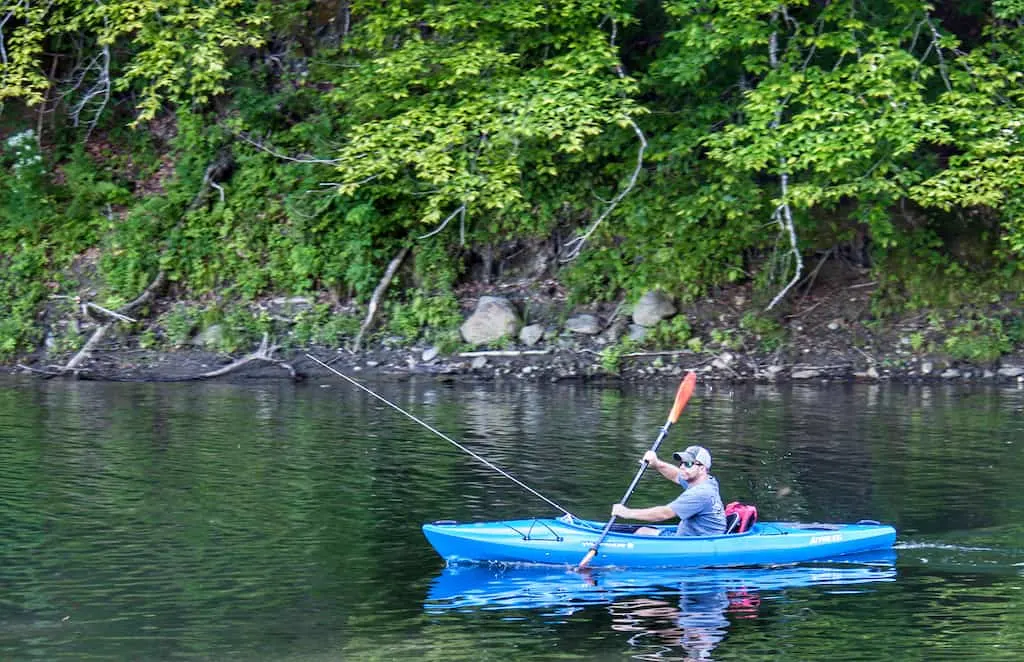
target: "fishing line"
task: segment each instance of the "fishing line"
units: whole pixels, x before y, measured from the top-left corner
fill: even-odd
[[[370,389],[308,353],[305,353],[306,357],[402,414],[424,427],[488,467],[499,473],[530,493],[567,515],[573,517],[569,511],[521,481],[507,472],[433,427]]]

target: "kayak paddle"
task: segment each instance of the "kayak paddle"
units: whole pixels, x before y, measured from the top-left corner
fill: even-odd
[[[695,373],[689,372],[682,381],[677,391],[674,403],[666,423],[661,429],[650,450],[656,452],[669,431],[670,426],[676,422],[694,390],[696,379]],[[616,518],[613,514],[607,523],[598,539],[580,562],[576,569],[584,569],[596,555],[599,547],[606,537],[614,524]],[[626,491],[620,503],[624,504],[632,493],[648,466],[648,462],[643,460],[639,469]]]

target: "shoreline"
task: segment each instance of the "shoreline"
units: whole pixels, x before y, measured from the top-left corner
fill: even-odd
[[[859,382],[1024,384],[1024,356],[1007,356],[996,365],[980,365],[933,356],[903,356],[869,357],[855,350],[839,356],[834,351],[825,356],[814,354],[808,348],[797,353],[798,359],[776,353],[770,356],[733,352],[713,353],[684,350],[640,352],[622,355],[614,373],[602,365],[602,355],[593,349],[558,347],[457,352],[451,355],[437,355],[431,348],[415,347],[368,349],[357,354],[323,347],[275,352],[271,357],[235,355],[192,349],[165,351],[130,349],[97,352],[80,372],[61,374],[40,363],[47,357],[37,357],[4,367],[3,372],[96,381],[166,382],[266,379],[300,380],[332,374],[306,357],[307,352],[349,376],[382,379],[430,378],[440,381],[466,382],[508,380],[535,382],[583,381],[608,384],[648,381],[676,381],[687,372],[693,370],[702,381],[732,383],[830,383]]]

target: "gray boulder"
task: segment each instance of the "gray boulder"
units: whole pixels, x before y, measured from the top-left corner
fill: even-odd
[[[460,327],[461,335],[466,342],[475,345],[485,344],[497,341],[506,336],[515,336],[520,326],[520,320],[518,314],[510,302],[502,297],[485,296],[480,299],[474,312]]]
[[[659,290],[651,290],[644,294],[634,307],[632,316],[635,323],[646,327],[652,327],[662,320],[673,316],[677,310],[670,296]]]

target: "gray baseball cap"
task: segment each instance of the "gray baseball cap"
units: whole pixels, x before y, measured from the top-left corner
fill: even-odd
[[[710,452],[705,447],[695,445],[688,447],[683,451],[673,453],[673,458],[677,463],[686,462],[696,462],[710,469],[712,464],[712,460]]]

